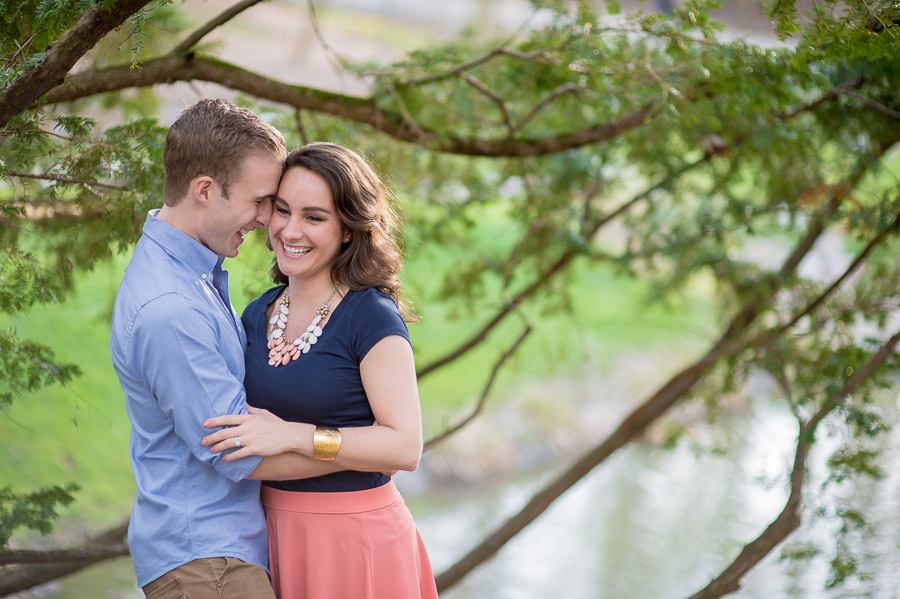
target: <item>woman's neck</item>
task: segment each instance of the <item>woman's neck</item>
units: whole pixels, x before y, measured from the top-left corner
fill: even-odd
[[[310,305],[315,304],[317,307],[333,290],[337,282],[332,279],[330,273],[325,274],[311,279],[305,278],[289,277],[288,284],[289,288],[290,300],[293,305]],[[338,286],[338,293],[342,291],[343,286]]]

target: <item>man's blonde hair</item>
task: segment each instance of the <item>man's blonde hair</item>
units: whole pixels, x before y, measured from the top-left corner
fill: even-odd
[[[187,193],[190,181],[199,176],[206,175],[211,177],[221,186],[226,197],[230,186],[240,174],[245,159],[251,155],[270,156],[277,161],[283,161],[287,153],[285,139],[278,130],[263,121],[253,112],[222,99],[204,99],[185,109],[171,126],[167,135],[164,153],[165,182],[164,189],[164,200],[166,205],[173,206]]]

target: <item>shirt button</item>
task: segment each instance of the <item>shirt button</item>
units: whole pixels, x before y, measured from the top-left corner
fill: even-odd
[[[209,276],[205,273],[204,272],[201,276],[202,279],[206,280],[208,277]]]

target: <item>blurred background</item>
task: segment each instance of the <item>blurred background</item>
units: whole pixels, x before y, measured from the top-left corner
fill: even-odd
[[[537,492],[610,434],[626,416],[669,379],[707,352],[756,278],[727,291],[713,261],[706,262],[714,275],[688,272],[669,290],[671,280],[600,254],[634,250],[634,235],[665,235],[624,220],[610,224],[586,251],[471,351],[419,381],[426,439],[434,439],[485,402],[479,414],[459,432],[429,447],[418,470],[395,477],[425,540],[436,573],[441,573],[520,509]],[[740,371],[736,382],[712,383],[653,423],[564,493],[541,516],[442,596],[450,599],[559,597],[609,598],[687,598],[714,577],[784,509],[797,437],[797,405],[784,401],[778,379],[758,369],[729,365],[722,372]],[[184,107],[203,97],[223,97],[247,104],[286,130],[292,145],[321,137],[365,150],[392,184],[406,221],[404,287],[424,320],[410,327],[419,368],[434,362],[476,334],[546,263],[525,257],[509,273],[491,260],[516,250],[530,223],[515,198],[528,196],[530,185],[553,187],[571,176],[615,184],[610,206],[619,205],[654,182],[653,173],[619,159],[633,151],[623,147],[562,156],[529,184],[529,158],[501,163],[463,157],[442,163],[431,158],[428,145],[371,142],[373,134],[311,112],[296,120],[273,105],[211,82],[175,83],[90,104],[82,100],[64,109],[96,119],[98,130],[140,115],[154,117],[166,127]],[[60,360],[79,364],[83,374],[65,385],[43,388],[4,408],[0,423],[0,485],[23,490],[75,479],[81,487],[49,536],[17,530],[12,547],[69,546],[128,517],[134,490],[128,455],[129,424],[108,351],[109,317],[131,246],[124,244],[111,255],[67,275],[65,301],[0,316],[0,328],[51,344]],[[421,51],[446,52],[451,62],[464,62],[459,45],[486,48],[512,43],[558,21],[560,12],[518,0],[422,2],[411,0],[272,0],[252,7],[205,38],[200,47],[221,59],[280,81],[361,98],[383,89],[371,72]],[[795,559],[776,549],[747,574],[735,598],[900,598],[900,486],[895,383],[890,379],[868,399],[884,428],[864,443],[884,467],[876,477],[835,480],[833,455],[858,439],[842,420],[828,421],[813,446],[801,529],[786,544]],[[140,597],[128,557],[104,562],[15,597],[65,598]],[[765,56],[793,52],[797,39],[779,39],[763,5],[740,0],[710,13],[725,26],[714,38]],[[776,271],[809,221],[791,207],[767,221],[768,233],[742,232],[742,244],[723,244],[727,255],[759,272]],[[866,238],[841,224],[825,231],[798,267],[800,283],[819,290],[845,272]],[[232,301],[238,312],[265,288],[269,257],[259,230],[225,266],[231,273]],[[168,46],[233,3],[222,0],[184,0],[152,33],[156,44]],[[890,149],[867,189],[892,188],[900,174],[900,156]],[[602,23],[622,27],[631,9],[664,15],[678,6],[663,2],[629,3]],[[837,513],[850,504],[867,524],[849,532]],[[690,213],[642,213],[644,217],[698,222],[697,203]],[[836,558],[853,554],[854,570],[836,586]],[[668,144],[662,127],[655,143],[652,130],[629,142],[641,147]],[[440,98],[410,99],[409,110],[438,111]],[[559,247],[560,237],[546,238],[547,258]],[[745,192],[763,184],[750,178],[741,183]],[[527,325],[532,331],[520,345],[514,344]],[[582,175],[568,172],[594,160]],[[546,214],[564,209],[549,203]],[[540,257],[540,244],[527,250]]]

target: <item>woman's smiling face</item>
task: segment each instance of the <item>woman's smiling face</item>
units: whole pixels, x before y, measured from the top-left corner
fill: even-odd
[[[311,280],[320,276],[331,277],[332,267],[341,247],[346,232],[335,206],[331,190],[325,179],[316,173],[303,167],[291,167],[282,177],[274,203],[274,208],[269,225],[269,239],[276,256],[279,268],[286,276]]]

